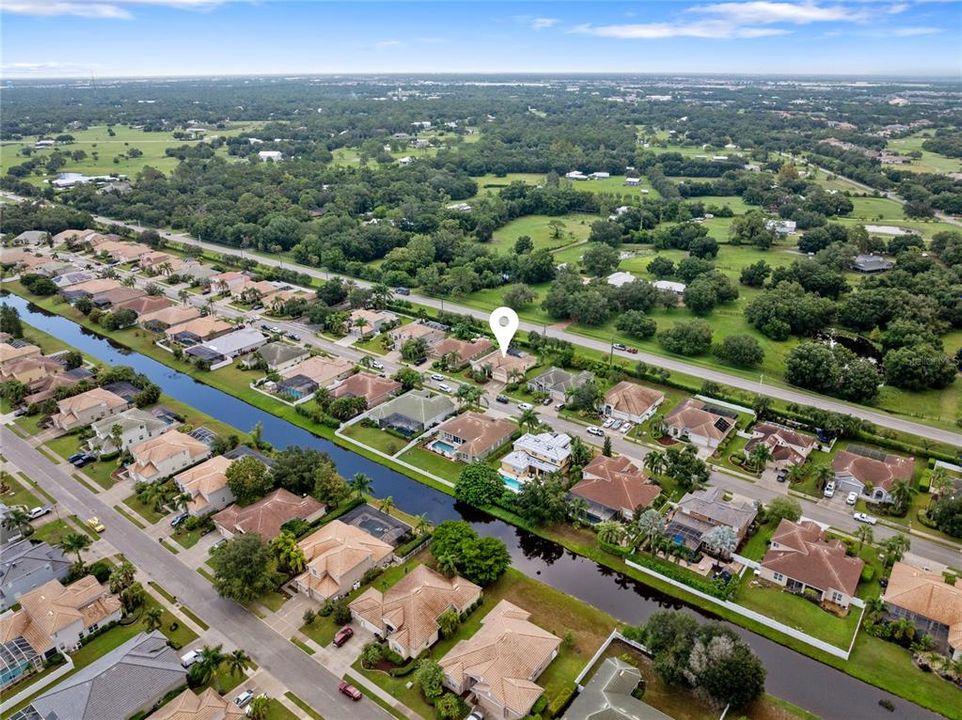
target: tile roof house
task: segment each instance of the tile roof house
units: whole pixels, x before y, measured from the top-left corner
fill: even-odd
[[[185,682],[186,671],[180,663],[177,651],[168,645],[165,637],[158,630],[148,634],[141,633],[63,680],[36,698],[22,711],[13,716],[10,720],[50,720],[54,718],[66,720],[126,720],[132,716],[150,709],[164,696]]]
[[[127,468],[128,475],[135,482],[157,482],[205,459],[210,455],[210,448],[203,442],[177,430],[168,430],[162,434],[146,441],[133,445],[129,449],[133,461]]]
[[[244,273],[233,271],[230,271],[210,276],[210,281],[211,291],[216,294],[228,293],[232,294],[241,292],[251,279]]]
[[[457,575],[447,578],[424,565],[419,565],[384,593],[371,586],[349,605],[355,619],[362,627],[387,639],[389,647],[403,658],[415,657],[438,641],[440,628],[437,618],[450,609],[462,615],[481,600],[481,587]]]
[[[95,294],[90,298],[93,305],[97,308],[103,310],[114,307],[114,305],[119,304],[140,298],[146,296],[146,291],[132,287],[119,287]]]
[[[67,301],[72,303],[81,298],[90,298],[98,294],[123,287],[120,283],[112,279],[95,279],[84,282],[78,283],[61,289],[60,293]]]
[[[443,340],[446,336],[445,332],[438,327],[418,322],[414,322],[394,328],[388,331],[389,336],[398,348],[407,340],[419,338],[423,338],[428,346],[435,344]]]
[[[74,396],[61,400],[57,404],[58,412],[51,417],[52,422],[55,427],[68,432],[75,429],[88,425],[96,421],[116,415],[130,407],[130,403],[125,399],[114,393],[102,388],[95,388]]]
[[[588,506],[589,517],[593,522],[597,522],[620,518],[631,519],[636,509],[648,507],[660,493],[660,487],[651,482],[647,475],[626,456],[610,457],[599,455],[591,460],[583,469],[581,480],[570,489],[570,496],[584,500]]]
[[[780,585],[797,594],[814,593],[820,602],[833,604],[846,609],[855,595],[864,564],[860,558],[847,556],[845,545],[838,539],[826,540],[822,526],[807,519],[797,523],[782,518],[772,537],[771,543],[757,571],[758,576],[765,580]]]
[[[204,347],[226,358],[232,358],[252,352],[268,342],[268,338],[257,329],[250,327],[243,327],[218,336],[203,343]]]
[[[850,445],[847,449],[839,451],[832,462],[832,466],[839,489],[844,493],[855,491],[860,495],[864,495],[873,502],[884,503],[892,502],[890,492],[893,485],[899,481],[911,481],[914,473],[914,458],[896,455],[865,447]]]
[[[20,234],[13,238],[12,243],[15,245],[35,245],[45,243],[50,237],[49,233],[43,231],[30,230],[19,233]]]
[[[565,712],[563,720],[672,720],[669,716],[638,699],[632,694],[644,681],[639,669],[615,657],[609,657],[603,661],[598,669]]]
[[[132,445],[158,436],[168,428],[169,423],[165,420],[138,408],[132,408],[119,414],[91,424],[93,435],[87,442],[88,448],[93,452],[100,454],[110,454],[120,450],[126,450]],[[120,446],[117,448],[113,434],[113,429],[116,425],[120,427]]]
[[[568,434],[548,432],[537,434],[526,433],[514,442],[513,450],[502,458],[501,471],[521,481],[528,478],[563,471],[569,466],[571,452],[570,447],[572,439]]]
[[[906,618],[912,621],[920,632],[929,635],[935,642],[935,647],[938,651],[949,655],[955,660],[962,658],[962,580],[956,579],[955,584],[948,584],[942,575],[926,571],[903,562],[896,562],[892,569],[888,585],[882,598],[888,618]]]
[[[309,495],[300,497],[283,488],[279,488],[252,504],[242,507],[235,504],[227,507],[213,516],[213,521],[223,537],[230,538],[239,533],[256,533],[266,540],[270,540],[280,534],[282,525],[290,520],[299,519],[311,522],[325,515],[326,507]]]
[[[0,370],[4,369],[13,363],[31,357],[38,357],[42,355],[41,349],[37,346],[28,343],[15,346],[7,342],[0,342]]]
[[[370,310],[361,308],[353,310],[350,315],[348,323],[350,333],[361,337],[365,337],[370,335],[379,333],[384,325],[392,323],[396,321],[397,317],[393,312]]]
[[[368,417],[382,428],[388,427],[406,436],[411,437],[419,434],[439,423],[456,412],[456,405],[446,396],[433,394],[429,391],[422,389],[408,392],[380,405],[369,412]]]
[[[664,400],[664,393],[639,384],[626,381],[621,381],[614,386],[605,394],[602,411],[606,416],[633,423],[640,423],[650,418],[657,410]]]
[[[451,447],[450,451],[443,447],[436,447],[434,442],[428,445],[429,449],[461,462],[470,463],[482,461],[509,442],[513,434],[518,431],[518,425],[507,419],[490,417],[479,413],[469,411],[448,420],[438,426],[437,437]]]
[[[735,419],[724,414],[712,406],[695,399],[689,399],[674,408],[665,418],[665,429],[671,437],[709,448],[716,448],[736,426]]]
[[[173,480],[182,492],[190,496],[185,508],[190,515],[200,516],[219,511],[236,501],[228,485],[226,471],[234,461],[221,456],[215,456],[176,475]]]
[[[755,446],[762,445],[768,447],[771,454],[770,463],[780,469],[804,463],[811,452],[815,449],[817,442],[815,437],[772,422],[759,422],[752,429],[752,436],[745,445],[744,452],[747,459]]]
[[[510,353],[503,356],[499,350],[495,351],[471,362],[471,368],[476,369],[487,369],[494,381],[504,383],[523,380],[525,373],[537,364],[537,357],[531,354],[518,355]]]
[[[125,309],[130,310],[137,314],[138,318],[145,315],[167,308],[175,306],[173,302],[164,296],[157,296],[145,295],[118,303],[114,302],[114,309]]]
[[[88,271],[71,271],[54,277],[53,282],[60,291],[71,286],[96,279],[96,275]]]
[[[27,538],[4,546],[0,559],[0,613],[15,604],[22,595],[52,580],[61,580],[68,575],[71,563],[59,548],[53,547],[44,542],[34,544]]]
[[[176,274],[184,265],[184,261],[177,257],[166,252],[149,252],[139,257],[138,262],[139,266],[146,271],[167,274]]]
[[[543,693],[543,689],[534,682],[544,671],[557,654],[561,639],[529,621],[530,613],[503,599],[483,618],[481,628],[470,638],[459,641],[439,662],[444,672],[444,685],[459,695],[470,693],[489,717],[517,720],[527,715],[533,705]]]
[[[192,306],[177,305],[143,314],[139,319],[139,323],[146,329],[156,332],[160,332],[169,328],[201,317],[199,309]]]
[[[53,244],[55,247],[65,243],[69,245],[77,243],[83,243],[91,236],[97,233],[93,230],[67,229],[55,234],[52,239]]]
[[[193,690],[187,689],[149,716],[151,720],[241,720],[247,716],[245,710],[219,694],[212,688],[208,687],[197,695]]]
[[[42,356],[31,356],[5,364],[0,370],[0,376],[4,381],[13,380],[29,385],[48,377],[65,373],[65,367],[54,358]]]
[[[304,553],[306,561],[306,570],[293,579],[294,584],[298,591],[314,599],[323,600],[340,596],[349,592],[367,570],[389,564],[393,558],[393,547],[358,528],[335,519],[299,541],[298,545]]]
[[[152,248],[141,243],[109,241],[97,246],[96,250],[98,254],[105,252],[113,259],[125,263],[137,261],[141,256],[149,254],[153,252]]]
[[[701,547],[704,535],[713,528],[719,526],[727,526],[734,530],[739,541],[743,540],[758,511],[754,506],[745,502],[729,502],[724,500],[724,490],[719,487],[713,487],[703,490],[698,490],[688,493],[679,501],[669,517],[669,522],[664,534],[676,542],[695,550]]]
[[[165,335],[168,341],[172,341],[184,345],[192,345],[208,341],[225,334],[234,329],[233,325],[213,316],[204,316],[169,327],[165,330]]]
[[[263,360],[269,371],[280,373],[307,358],[311,354],[307,348],[276,341],[267,343],[256,349],[256,355]]]
[[[558,367],[552,367],[530,380],[527,384],[528,389],[535,393],[545,393],[554,400],[561,402],[565,401],[568,393],[572,390],[594,379],[594,374],[586,370],[573,374]]]
[[[399,392],[403,386],[397,381],[364,372],[359,372],[347,378],[332,390],[333,398],[348,397],[364,397],[367,402],[367,408],[373,408],[388,400]]]
[[[447,338],[435,344],[430,347],[429,356],[438,359],[449,357],[448,370],[458,370],[466,366],[471,362],[491,352],[493,345],[489,339],[483,337],[472,341],[465,341],[454,338]]]
[[[289,378],[299,375],[305,376],[314,382],[320,387],[329,387],[353,374],[355,369],[355,364],[343,358],[333,358],[317,355],[303,361],[281,373],[282,377]]]

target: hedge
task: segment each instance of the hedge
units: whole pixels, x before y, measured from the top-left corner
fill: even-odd
[[[731,590],[738,585],[733,581],[724,587],[720,587],[713,581],[702,577],[680,566],[647,556],[634,554],[628,557],[633,562],[655,571],[661,575],[678,581],[712,596],[722,599],[729,599]]]

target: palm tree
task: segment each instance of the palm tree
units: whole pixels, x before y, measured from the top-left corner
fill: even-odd
[[[771,457],[771,449],[766,445],[762,443],[757,443],[752,449],[749,454],[749,461],[756,472],[761,471],[767,462]]]
[[[111,592],[115,593],[119,593],[134,583],[136,569],[131,562],[124,560],[121,564],[113,569],[109,577],[109,587]]]
[[[625,538],[626,532],[624,525],[620,522],[612,520],[603,522],[597,525],[597,535],[600,543],[617,546],[621,544]]]
[[[416,520],[414,527],[415,534],[419,536],[425,532],[429,527],[429,522],[427,518],[426,514],[423,513],[416,516],[415,520]]]
[[[667,460],[664,451],[656,450],[652,450],[646,455],[643,462],[644,467],[653,475],[658,475],[665,471],[667,464]]]
[[[22,535],[26,534],[29,527],[30,529],[30,518],[28,512],[24,507],[17,507],[9,508],[2,522],[3,528],[7,530],[16,530]]]
[[[479,387],[473,385],[461,384],[456,392],[456,396],[462,408],[466,407],[470,409],[477,407],[483,394]]]
[[[796,484],[805,480],[809,472],[807,466],[799,464],[791,466],[787,475],[787,479],[790,485]]]
[[[436,558],[437,570],[443,575],[450,578],[457,574],[457,566],[455,557],[450,554],[444,554]]]
[[[396,508],[395,503],[393,496],[387,496],[379,502],[378,507],[380,511],[390,516],[392,510]]]
[[[89,535],[82,533],[70,533],[62,538],[59,544],[60,549],[66,552],[75,552],[77,555],[77,562],[79,566],[83,567],[83,563],[82,552],[88,548],[92,544],[92,540]]]
[[[373,485],[373,480],[366,474],[358,472],[351,479],[348,484],[351,489],[355,492],[358,498],[360,498],[365,494],[369,494]]]
[[[263,428],[262,424],[259,420],[251,430],[250,433],[251,440],[256,448],[261,448],[262,440]]]
[[[736,533],[731,527],[723,525],[719,525],[714,527],[705,534],[702,539],[705,545],[723,557],[728,557],[736,550],[738,543],[738,538]]]
[[[225,660],[225,656],[222,650],[222,645],[218,645],[214,647],[206,646],[200,649],[198,659],[195,664],[198,669],[194,671],[202,684],[207,683],[215,674]],[[215,678],[215,685],[219,685]]]
[[[930,507],[935,498],[939,497],[953,486],[953,481],[943,467],[937,467],[930,473],[930,497],[928,507]]]
[[[288,532],[281,532],[278,536],[273,539],[270,544],[274,554],[281,566],[292,573],[298,573],[303,572],[306,564],[306,558],[304,553],[298,544],[295,536]]]
[[[123,430],[120,424],[114,423],[110,429],[110,435],[113,445],[117,451],[122,453],[123,448],[122,445]]]
[[[639,540],[646,540],[651,553],[654,554],[655,550],[655,538],[660,536],[664,530],[664,517],[654,509],[649,509],[640,515],[638,519],[635,523]]]
[[[269,699],[265,696],[259,695],[252,700],[247,709],[247,716],[252,720],[267,720],[270,709]]]
[[[162,612],[161,607],[153,606],[146,609],[143,614],[142,619],[145,629],[148,633],[160,629],[162,625]]]
[[[181,302],[186,305],[189,297],[189,292],[185,289],[182,288],[178,293],[178,297]]]
[[[832,468],[828,465],[819,465],[815,472],[816,487],[819,492],[823,491],[827,483],[834,480],[835,474]]]
[[[857,553],[860,553],[864,544],[866,543],[871,544],[874,540],[874,534],[873,529],[870,525],[862,524],[855,530],[855,536],[858,541]]]
[[[896,507],[897,514],[901,514],[907,511],[909,505],[913,497],[918,491],[909,480],[898,480],[892,486],[889,493]]]
[[[228,672],[232,675],[243,675],[245,671],[251,664],[252,660],[248,654],[242,649],[236,649],[226,656],[225,661]]]
[[[533,409],[528,409],[523,411],[519,417],[518,421],[521,428],[525,428],[529,431],[535,430],[540,425],[540,421]]]
[[[145,505],[150,506],[157,509],[160,501],[162,500],[162,492],[159,483],[150,483],[144,482],[135,487],[135,491],[138,499]]]

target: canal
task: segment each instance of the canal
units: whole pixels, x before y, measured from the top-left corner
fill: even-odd
[[[376,463],[138,353],[134,353],[58,315],[52,314],[10,293],[3,301],[17,308],[23,320],[109,365],[128,365],[150,377],[168,395],[242,431],[250,430],[258,421],[263,427],[263,438],[278,448],[294,445],[314,447],[329,454],[345,478],[361,471],[373,479],[373,495],[393,497],[397,507],[411,514],[425,514],[432,523],[461,518],[471,523],[479,533],[500,538],[508,545],[514,568],[607,612],[629,624],[643,624],[653,612],[668,608],[683,609],[707,618],[711,616],[620,573],[569,552],[558,545],[457,502],[452,497]],[[884,717],[894,720],[934,720],[938,715],[738,626],[726,623],[749,642],[768,670],[766,690],[825,718],[843,720],[873,720]],[[896,708],[890,713],[877,704],[885,698]]]

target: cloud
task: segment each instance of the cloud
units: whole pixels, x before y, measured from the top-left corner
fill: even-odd
[[[377,50],[384,50],[402,47],[406,46],[402,40],[390,39],[379,41],[373,44],[373,48]]]
[[[942,28],[923,26],[908,26],[906,27],[898,28],[891,31],[887,34],[898,37],[910,37],[937,34],[943,32]]]
[[[663,39],[683,37],[709,39],[757,38],[790,34],[790,30],[779,28],[771,28],[748,26],[740,26],[721,21],[702,21],[691,23],[658,23],[594,26],[586,24],[575,27],[572,32],[619,39]]]
[[[38,76],[42,77],[46,74],[64,75],[69,74],[85,74],[90,72],[92,68],[88,66],[83,66],[73,63],[51,62],[39,62],[35,63],[25,62],[17,62],[0,65],[0,71],[7,75],[24,76]]]
[[[190,10],[208,10],[226,1],[224,0],[51,0],[5,0],[0,7],[0,12],[41,17],[68,16],[104,19],[129,19],[133,17],[133,9],[138,7],[159,6]]]
[[[532,19],[530,24],[533,29],[538,30],[550,28],[556,26],[559,22],[558,18],[541,17],[537,17]]]
[[[821,5],[810,2],[797,3],[787,2],[773,2],[765,0],[756,0],[745,2],[727,2],[704,5],[697,5],[686,9],[686,13],[694,13],[712,16],[737,25],[758,25],[784,23],[796,25],[803,25],[818,22],[859,22],[869,19],[874,12],[865,7],[857,8],[841,5]]]

